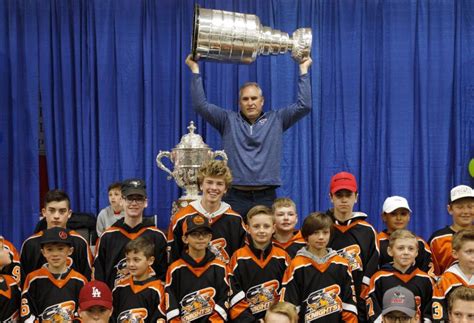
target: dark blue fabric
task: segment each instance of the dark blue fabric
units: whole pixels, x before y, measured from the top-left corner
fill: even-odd
[[[156,0],[11,0],[0,3],[0,174],[1,184],[0,232],[18,245],[33,229],[39,212],[38,189],[38,105],[40,92],[43,106],[49,180],[50,187],[60,187],[70,193],[74,211],[95,212],[107,205],[107,186],[111,182],[128,177],[143,177],[147,182],[150,202],[146,214],[159,214],[159,226],[166,227],[172,201],[178,197],[178,189],[154,163],[158,150],[169,150],[177,144],[190,120],[196,120],[198,132],[213,149],[221,148],[218,132],[192,112],[189,88],[191,74],[183,62],[190,49],[194,1]],[[328,190],[330,177],[341,170],[352,171],[359,180],[360,196],[357,208],[368,213],[370,222],[381,230],[381,205],[386,196],[395,194],[407,197],[414,212],[410,227],[426,239],[433,230],[451,222],[446,210],[447,195],[452,186],[462,183],[474,185],[466,167],[474,152],[474,4],[471,0],[365,1],[302,0],[216,1],[196,1],[204,7],[257,14],[264,25],[292,33],[297,27],[313,27],[313,64],[312,69],[313,111],[285,134],[282,167],[283,186],[277,191],[280,196],[291,196],[296,202],[301,220],[311,211],[329,208]],[[288,54],[275,57],[262,57],[249,66],[201,62],[201,68],[209,102],[237,110],[238,86],[247,81],[258,81],[263,88],[266,107],[282,107],[294,100],[298,69]]]

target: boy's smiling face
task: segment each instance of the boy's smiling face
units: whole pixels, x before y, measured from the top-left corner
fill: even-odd
[[[58,271],[58,273],[63,272],[67,267],[67,258],[72,255],[73,249],[70,245],[62,243],[45,243],[41,248],[41,252],[46,260],[47,260],[49,269],[53,271]]]
[[[280,207],[276,209],[274,214],[275,218],[275,228],[277,232],[293,232],[298,220],[298,217],[294,207],[288,206]]]

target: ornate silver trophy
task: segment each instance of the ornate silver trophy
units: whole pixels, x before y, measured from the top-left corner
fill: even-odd
[[[178,200],[178,205],[173,205],[172,215],[178,208],[186,206],[189,202],[197,199],[199,195],[199,190],[197,182],[197,174],[199,169],[204,163],[217,157],[220,157],[227,162],[227,156],[224,151],[216,151],[212,152],[210,148],[204,142],[201,136],[195,133],[196,128],[192,120],[188,127],[189,133],[183,135],[180,142],[171,152],[167,151],[160,151],[156,158],[157,166],[169,174],[168,179],[173,178],[179,187],[184,190],[183,194]],[[165,166],[161,160],[164,156],[168,158],[174,166],[173,172]]]
[[[234,63],[243,63],[248,64],[253,62],[258,55],[281,54],[291,51],[291,56],[299,62],[304,58],[310,55],[312,40],[312,33],[311,28],[301,28],[296,30],[290,38],[287,33],[267,27],[262,26],[258,17],[254,15],[202,8],[196,5],[194,15],[194,22],[192,42],[192,53],[194,61],[201,58],[211,60],[224,61]]]

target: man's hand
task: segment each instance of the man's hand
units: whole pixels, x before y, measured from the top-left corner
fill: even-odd
[[[304,75],[304,74],[308,73],[309,67],[311,66],[312,62],[312,61],[311,57],[303,58],[299,65],[300,73],[300,75]]]
[[[192,73],[199,74],[199,66],[197,62],[193,60],[193,58],[191,54],[190,53],[187,57],[185,62],[188,67],[189,67],[192,72]]]

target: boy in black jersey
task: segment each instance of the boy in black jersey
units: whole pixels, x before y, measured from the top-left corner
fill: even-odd
[[[114,315],[116,322],[128,322],[132,321],[149,322],[165,322],[166,318],[166,311],[164,301],[164,288],[162,282],[153,274],[151,267],[154,261],[154,245],[150,240],[144,237],[140,237],[127,243],[125,250],[127,268],[130,274],[130,276],[118,282],[113,291]]]
[[[19,313],[21,296],[20,289],[18,285],[19,283],[13,276],[8,274],[4,274],[0,272],[0,322],[15,322],[19,321]],[[4,241],[2,237],[0,237],[0,268],[8,266],[12,264],[12,259],[7,247],[4,247]]]
[[[183,224],[183,234],[182,239],[186,247],[181,254],[181,258],[171,264],[168,269],[165,289],[166,293],[168,322],[223,322],[228,320],[228,296],[229,292],[228,273],[226,264],[216,258],[215,254],[208,249],[208,245],[212,238],[212,231],[208,219],[200,214],[187,216]]]
[[[263,319],[268,308],[278,301],[283,275],[291,260],[289,256],[284,249],[273,245],[271,241],[275,226],[275,219],[271,209],[262,205],[258,205],[251,208],[247,215],[247,230],[250,234],[249,243],[235,252],[232,256],[229,269],[230,273],[229,279],[231,284],[232,295],[230,301],[231,308],[230,313],[231,319],[236,322],[253,322],[259,319]]]
[[[21,309],[21,320],[29,322],[38,321],[60,322],[73,320],[78,307],[79,294],[82,287],[87,283],[87,279],[83,275],[68,267],[67,258],[72,254],[73,249],[69,234],[65,229],[57,227],[45,230],[41,238],[41,252],[47,261],[47,265],[30,273],[26,278],[22,294]]]

